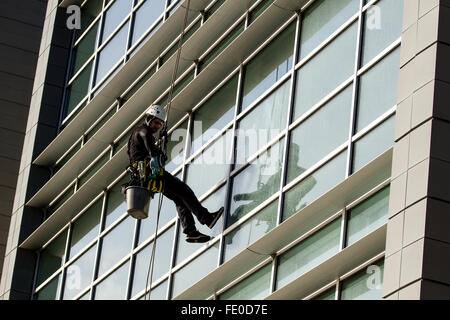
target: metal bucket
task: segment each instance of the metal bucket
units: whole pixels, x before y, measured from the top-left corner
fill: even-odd
[[[144,219],[148,217],[150,201],[150,192],[146,188],[138,186],[130,186],[125,189],[125,193],[127,206],[127,212],[133,217],[137,219]]]

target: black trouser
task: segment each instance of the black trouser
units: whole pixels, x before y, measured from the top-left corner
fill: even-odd
[[[195,221],[192,215],[193,212],[201,224],[206,224],[210,222],[211,218],[209,211],[201,205],[193,191],[188,185],[164,170],[163,177],[165,183],[164,188],[163,195],[170,199],[175,203],[179,218],[183,229],[183,233],[187,234],[196,230]]]

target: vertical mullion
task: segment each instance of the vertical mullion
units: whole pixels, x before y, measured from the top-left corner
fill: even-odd
[[[294,48],[292,65],[291,69],[290,86],[288,113],[286,123],[284,138],[285,138],[284,145],[284,157],[281,170],[280,189],[277,212],[277,220],[276,224],[278,225],[282,222],[284,202],[284,195],[282,191],[284,185],[286,181],[288,164],[290,139],[289,128],[289,124],[291,123],[295,106],[294,103],[295,92],[296,76],[295,66],[298,59],[300,46],[301,24],[301,16],[299,12],[297,12],[296,31],[294,42]],[[276,289],[276,273],[278,262],[277,258],[273,256],[271,280],[271,286],[270,288],[272,294]]]
[[[69,252],[70,240],[72,231],[73,223],[69,221],[69,225],[67,231],[67,236],[65,244],[64,254],[64,258],[61,270],[61,280],[58,286],[60,288],[59,293],[58,300],[62,300],[63,296],[63,291],[65,284],[65,270],[66,266],[69,256]]]
[[[128,300],[131,298],[132,286],[132,280],[134,276],[134,271],[133,273],[136,257],[136,256],[133,252],[136,247],[137,247],[140,229],[141,221],[140,219],[136,219],[135,224],[135,228],[133,238],[132,252],[131,251],[130,262],[129,271],[127,283],[127,287],[126,292],[125,299]]]
[[[358,71],[360,63],[361,57],[362,46],[363,28],[363,16],[362,12],[364,4],[364,0],[360,0],[360,4],[358,22],[358,30],[356,48],[355,61],[354,68],[352,102],[350,119],[351,119],[348,138],[347,159],[346,175],[345,178],[347,178],[351,175],[352,169],[353,149],[352,138],[356,125],[357,108],[358,98],[358,90],[359,82]]]
[[[101,35],[102,35],[104,28],[105,5],[104,1],[100,19],[99,20],[99,24],[98,33],[96,38],[96,42],[94,52],[94,57],[92,61],[92,66],[88,89],[88,97],[87,104],[93,98],[91,92],[94,86],[93,84],[96,80],[96,76],[95,75],[97,70],[98,56],[98,50],[100,41],[102,37]]]
[[[224,210],[223,224],[222,231],[220,235],[220,242],[218,258],[218,266],[220,266],[223,261],[224,257],[224,249],[223,232],[226,228],[229,214],[231,193],[231,174],[233,170],[236,156],[236,152],[235,148],[236,142],[236,137],[237,117],[240,111],[242,98],[241,97],[243,89],[244,70],[244,66],[241,64],[239,67],[238,83],[237,85],[236,96],[235,111],[233,120],[231,141],[230,152],[226,157],[230,162],[227,175]]]
[[[94,301],[94,288],[93,284],[97,276],[100,257],[101,251],[101,240],[100,235],[102,232],[104,228],[106,217],[106,210],[107,194],[107,190],[103,190],[103,200],[101,213],[100,218],[99,232],[97,238],[96,245],[97,245],[95,258],[94,261],[94,266],[92,274],[92,279],[90,287],[90,299]]]

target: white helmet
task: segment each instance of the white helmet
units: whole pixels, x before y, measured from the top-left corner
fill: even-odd
[[[166,113],[163,107],[159,106],[161,105],[152,104],[146,111],[146,116],[152,116],[157,118],[163,121],[165,121]]]

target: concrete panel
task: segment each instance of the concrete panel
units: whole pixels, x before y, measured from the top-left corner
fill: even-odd
[[[46,2],[41,1],[37,0],[17,1],[13,0],[2,0],[0,3],[0,8],[1,16],[6,17],[13,17],[17,20],[24,23],[33,25],[38,26],[42,25],[44,17],[46,10]],[[26,12],[26,14],[23,13]]]
[[[414,22],[409,28],[402,32],[402,41],[400,57],[400,66],[402,67],[407,63],[414,58],[417,53],[417,28],[418,24]]]
[[[421,299],[426,300],[450,300],[450,286],[444,284],[426,280],[422,281],[421,295]]]
[[[8,158],[2,157],[0,154],[0,185],[8,187],[15,189],[17,184],[17,179],[19,168],[20,163],[19,160],[16,160]],[[13,199],[11,199],[12,203]],[[1,209],[0,212],[2,212]]]
[[[449,185],[450,177],[450,163],[443,161],[437,159],[431,158],[430,163],[429,183],[428,192],[429,196],[438,199],[450,202],[450,183]]]
[[[437,5],[435,8],[425,14],[420,18],[418,22],[417,37],[417,52],[420,52],[434,43],[438,40],[439,15],[439,8]]]
[[[404,236],[403,234],[404,220],[404,216],[405,216],[404,212],[400,212],[399,214],[392,218],[388,222],[387,229],[386,246],[385,253],[386,257],[388,257],[395,253],[400,251],[402,248],[402,240]]]
[[[395,142],[401,138],[408,133],[411,129],[411,119],[412,115],[413,99],[412,95],[411,95],[398,104],[396,113],[395,124]]]
[[[423,277],[424,279],[436,281],[450,285],[450,244],[430,239],[426,239],[425,242],[423,257]]]
[[[408,246],[414,242],[419,240],[425,236],[425,228],[427,209],[427,200],[425,199],[410,207],[405,210],[405,220],[404,229],[403,246]]]
[[[448,232],[450,229],[450,205],[449,203],[433,199],[428,199],[427,204],[426,231],[426,236],[429,238],[441,241],[443,242],[450,243],[450,233]]]
[[[11,19],[3,17],[0,17],[0,43],[4,44],[24,50],[34,53],[37,55],[39,51],[39,47],[41,39],[42,27],[22,23],[16,20]]]
[[[412,167],[422,161],[430,157],[431,142],[432,122],[430,119],[429,121],[423,124],[410,133],[410,139],[409,156],[408,167]]]
[[[421,162],[415,166],[411,168],[408,172],[407,186],[406,191],[406,205],[407,207],[416,202],[422,199],[427,196],[428,187],[429,169],[429,163],[428,159]]]
[[[407,181],[407,173],[405,173],[392,180],[390,188],[389,212],[389,219],[405,208],[406,191]]]
[[[400,283],[400,275],[402,255],[401,252],[397,252],[397,253],[385,258],[384,270],[383,283],[383,297],[390,295],[399,289]]]
[[[432,81],[427,84],[414,93],[413,100],[412,111],[411,126],[414,127],[429,119],[433,116],[434,101],[435,93],[435,87],[436,81]]]
[[[401,174],[406,172],[408,168],[409,149],[410,139],[410,135],[406,135],[399,141],[394,144],[393,154],[392,169],[392,178],[397,178]]]
[[[424,239],[419,240],[406,247],[402,251],[401,267],[400,280],[400,285],[401,287],[405,286],[422,278],[422,268],[424,252]]]
[[[404,1],[403,18],[403,31],[409,28],[414,24],[417,22],[419,15],[419,0],[407,0],[409,1]]]
[[[403,288],[399,291],[399,300],[420,300],[421,290],[421,282],[423,282],[419,280]]]
[[[0,71],[20,76],[28,79],[33,80],[35,72],[36,66],[36,62],[38,57],[36,53],[19,49],[6,45],[0,44],[0,61],[6,62],[0,64]]]

